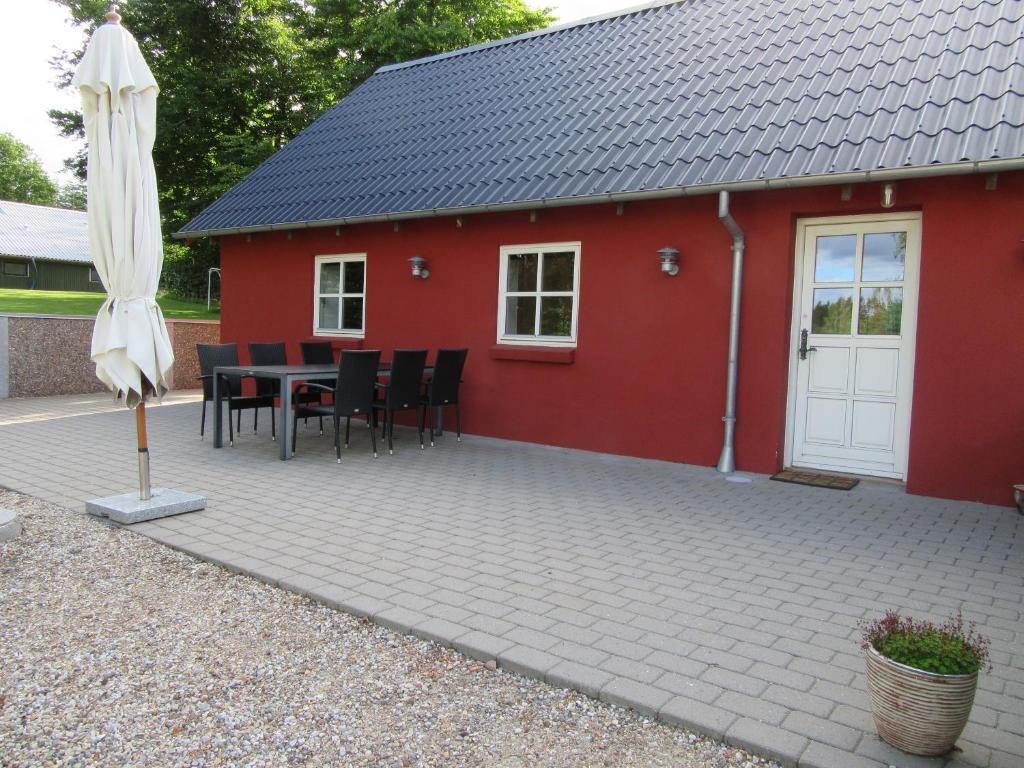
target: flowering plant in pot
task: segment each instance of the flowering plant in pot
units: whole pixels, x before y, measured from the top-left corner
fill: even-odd
[[[903,616],[891,609],[880,619],[861,624],[862,646],[866,653],[867,675],[873,716],[880,738],[908,753],[932,756],[945,754],[952,748],[966,724],[973,703],[979,670],[987,666],[989,640],[977,633],[973,623],[966,627],[959,611],[940,625]]]

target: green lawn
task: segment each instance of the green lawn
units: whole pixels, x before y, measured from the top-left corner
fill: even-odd
[[[0,313],[14,313],[56,315],[95,315],[106,297],[104,293],[65,291],[51,291],[12,289],[0,289]],[[195,303],[183,301],[160,295],[157,300],[166,318],[189,319],[219,319],[219,312],[216,308],[208,313],[205,303]]]

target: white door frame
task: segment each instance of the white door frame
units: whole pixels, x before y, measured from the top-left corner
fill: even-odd
[[[906,427],[902,435],[897,435],[900,460],[895,473],[877,475],[905,481],[908,467],[913,395],[913,377],[915,368],[917,315],[920,281],[920,263],[922,259],[922,217],[920,212],[872,214],[802,218],[797,221],[794,256],[795,265],[791,306],[791,329],[789,351],[784,459],[784,467],[792,466],[795,433],[798,369],[797,351],[800,345],[801,309],[805,244],[807,227],[816,225],[857,224],[881,222],[909,222],[917,230],[917,259],[906,265],[904,285],[913,287],[911,291],[905,290],[901,332],[906,354],[901,356],[900,375],[906,383],[906,398],[896,406],[904,411],[903,417]],[[858,474],[851,470],[847,474]]]

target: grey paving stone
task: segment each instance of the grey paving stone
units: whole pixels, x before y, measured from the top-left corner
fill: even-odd
[[[852,754],[848,751],[839,749],[819,742],[811,742],[799,758],[799,768],[889,768],[886,764],[866,756]]]
[[[715,702],[716,706],[735,712],[739,715],[765,723],[775,725],[781,724],[787,713],[786,708],[770,702],[756,696],[751,696],[731,690],[726,690]]]
[[[500,652],[497,657],[499,666],[509,671],[528,677],[540,680],[545,680],[548,672],[558,664],[564,663],[562,659],[530,647],[519,645],[514,645]]]
[[[401,634],[411,634],[412,628],[428,619],[426,615],[417,611],[397,606],[382,610],[374,615],[373,620],[378,623],[391,629]]]
[[[670,693],[630,679],[619,677],[615,677],[601,688],[599,698],[604,701],[637,711],[642,714],[652,717],[657,716],[662,706],[668,703],[673,697]]]
[[[511,641],[477,630],[473,630],[454,639],[453,647],[460,652],[470,657],[481,661],[496,660],[501,652],[513,646]]]
[[[883,741],[874,735],[864,733],[856,749],[857,755],[878,761],[887,766],[899,766],[899,768],[937,768],[937,764],[941,765],[944,761],[938,759],[907,754]],[[948,765],[942,768],[950,768]]]
[[[590,666],[570,661],[561,661],[546,672],[546,680],[553,685],[576,690],[594,698],[597,698],[603,686],[613,679],[612,675]]]
[[[801,755],[807,747],[809,741],[803,735],[752,719],[741,717],[732,723],[723,736],[729,744],[775,759],[787,768],[796,768]]]
[[[869,750],[874,733],[853,626],[857,619],[879,613],[879,595],[901,611],[938,618],[959,605],[991,635],[994,672],[983,676],[958,763],[975,768],[1024,765],[1021,714],[1024,709],[1024,567],[1016,545],[1024,536],[1024,519],[1006,509],[909,496],[892,487],[866,482],[844,495],[756,480],[749,486],[726,484],[715,470],[471,438],[460,451],[415,452],[415,463],[400,465],[353,453],[339,474],[329,440],[320,440],[315,427],[299,431],[300,461],[281,464],[267,447],[266,433],[239,435],[232,450],[217,451],[194,438],[197,404],[154,407],[150,440],[165,472],[188,478],[210,499],[205,512],[136,524],[137,532],[272,584],[285,581],[323,602],[396,628],[423,626],[449,643],[475,630],[516,644],[502,652],[506,668],[534,669],[594,693],[609,681],[600,663],[639,686],[664,669],[648,686],[675,697],[662,708],[666,721],[683,711],[704,730],[724,731],[741,717],[718,706],[719,700],[751,712],[805,712],[861,734],[856,751],[809,748],[808,761],[841,763],[885,756]],[[0,463],[0,483],[61,503],[117,493],[134,483],[130,467],[115,466],[98,479],[89,455],[119,442],[110,404],[90,405],[81,398],[49,398],[39,402],[0,401],[0,444],[13,447]],[[42,407],[63,417],[22,423],[7,416]],[[38,471],[44,458],[61,462],[60,477]],[[43,446],[56,446],[56,456],[43,456]]]
[[[319,578],[305,574],[299,574],[279,580],[279,587],[301,595],[309,595],[314,592],[320,587],[325,586],[326,582]]]
[[[673,698],[660,708],[658,718],[664,722],[715,738],[721,739],[732,723],[737,720],[737,716],[733,713],[706,703],[696,701],[684,696]]]
[[[795,711],[788,714],[782,722],[782,727],[791,731],[805,735],[810,739],[822,742],[847,751],[854,750],[863,735],[862,732],[836,722],[802,711]]]

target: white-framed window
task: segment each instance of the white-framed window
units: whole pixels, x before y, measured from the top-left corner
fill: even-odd
[[[97,271],[94,267],[90,267],[89,270],[88,281],[91,283],[101,283],[100,278]]]
[[[315,257],[314,314],[314,335],[363,337],[365,326],[365,309],[366,281],[365,276],[366,258],[365,254],[324,255]]]
[[[499,294],[497,342],[507,344],[527,344],[547,346],[574,346],[577,338],[581,242],[564,242],[505,246],[500,247]]]
[[[5,260],[3,263],[3,275],[22,277],[28,277],[29,271],[28,262],[18,261],[13,261]]]

